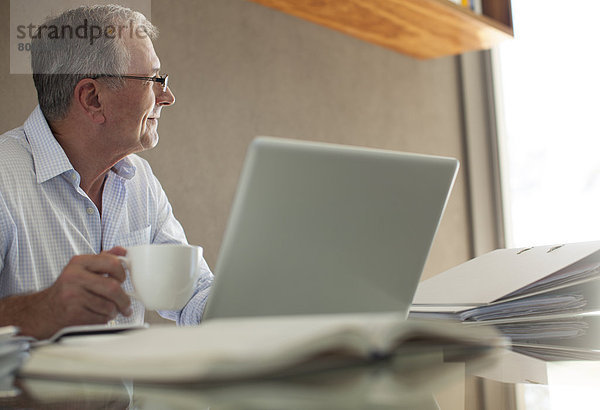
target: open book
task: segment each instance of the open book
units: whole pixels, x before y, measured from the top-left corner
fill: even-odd
[[[292,373],[302,371],[327,368],[378,359],[407,350],[436,346],[447,346],[460,349],[467,355],[476,356],[489,353],[490,349],[507,345],[505,341],[493,328],[465,329],[460,323],[451,324],[434,321],[408,321],[396,314],[288,316],[213,320],[194,327],[156,326],[115,335],[74,337],[65,339],[59,343],[36,348],[21,370],[22,375],[66,378],[105,379],[132,379],[139,381],[162,383],[236,379]]]

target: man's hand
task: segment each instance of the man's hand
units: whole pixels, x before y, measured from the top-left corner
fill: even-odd
[[[0,301],[0,315],[2,324],[12,324],[20,327],[22,334],[29,335],[42,339],[49,337],[61,328],[68,326],[106,323],[121,313],[126,316],[131,315],[130,299],[121,286],[126,278],[126,274],[118,256],[126,255],[125,249],[117,247],[97,255],[79,255],[72,258],[54,284],[45,290],[34,294],[10,297]]]

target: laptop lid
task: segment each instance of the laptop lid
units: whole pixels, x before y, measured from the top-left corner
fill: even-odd
[[[215,279],[202,319],[230,317],[314,314],[397,312],[406,316],[410,306],[458,169],[458,163],[456,159],[331,144],[265,137],[258,137],[249,147],[216,266]]]

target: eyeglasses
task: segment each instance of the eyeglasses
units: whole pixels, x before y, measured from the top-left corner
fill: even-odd
[[[96,79],[102,77],[123,78],[140,80],[147,81],[152,81],[158,83],[162,85],[162,92],[166,92],[168,85],[168,74],[154,76],[152,77],[137,76],[127,75],[120,75],[105,74],[92,77],[92,79]]]

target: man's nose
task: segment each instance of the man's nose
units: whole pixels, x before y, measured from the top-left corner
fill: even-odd
[[[168,106],[174,104],[175,100],[175,97],[170,88],[171,87],[167,87],[165,91],[160,90],[160,91],[159,95],[158,93],[156,99],[157,100],[157,104],[163,106]]]

